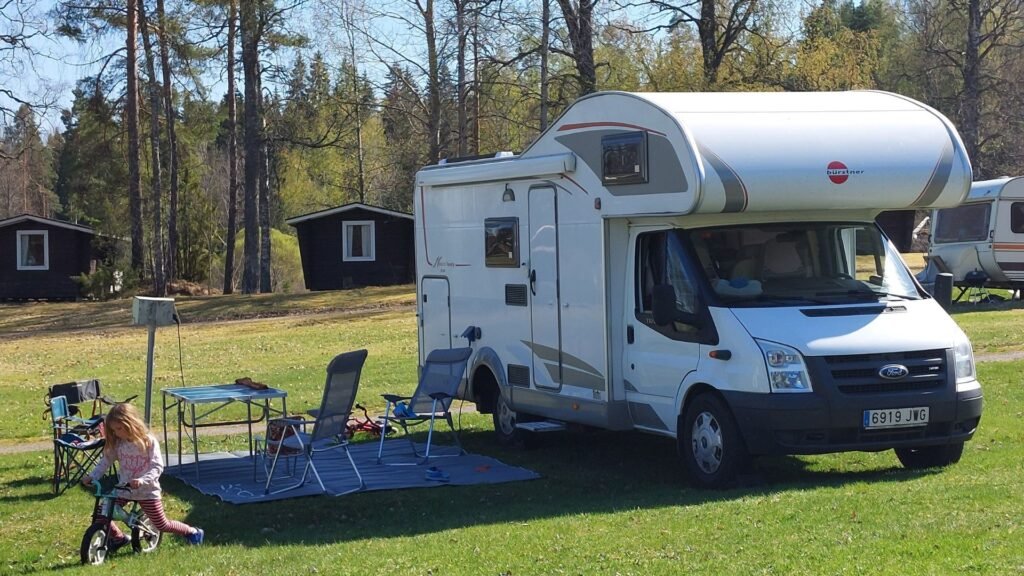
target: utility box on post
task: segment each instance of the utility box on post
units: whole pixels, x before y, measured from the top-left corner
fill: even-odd
[[[146,297],[136,296],[133,300],[133,325],[150,326],[165,326],[174,324],[175,307],[173,298],[166,298]]]
[[[144,417],[146,425],[150,425],[151,413],[152,388],[154,364],[154,351],[155,331],[157,326],[174,325],[177,321],[177,317],[173,298],[149,297],[136,296],[133,300],[133,325],[146,326],[148,330],[148,339]]]

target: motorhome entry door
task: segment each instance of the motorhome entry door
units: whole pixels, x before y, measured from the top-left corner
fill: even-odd
[[[419,305],[422,341],[421,359],[425,359],[432,350],[452,348],[449,297],[449,285],[447,277],[436,277],[426,276],[421,280],[420,301]]]
[[[532,331],[532,365],[533,383],[538,388],[556,389],[561,387],[562,358],[560,336],[560,310],[558,261],[557,195],[553,187],[537,187],[529,190],[529,240],[530,244],[529,277]]]

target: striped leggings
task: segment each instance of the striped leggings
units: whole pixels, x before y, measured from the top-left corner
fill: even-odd
[[[179,521],[170,520],[166,517],[160,498],[151,500],[141,500],[137,501],[145,514],[158,531],[185,536],[192,534],[195,530],[191,526]],[[110,537],[117,539],[125,537],[116,522],[110,522],[111,530]],[[94,508],[93,517],[94,522],[100,518],[100,500],[97,500]],[[128,500],[118,498],[117,503],[122,506],[126,505]]]

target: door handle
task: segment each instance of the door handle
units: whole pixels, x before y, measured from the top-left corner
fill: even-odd
[[[536,297],[536,291],[535,287],[536,281],[536,270],[532,269],[530,272],[529,278],[531,294]]]

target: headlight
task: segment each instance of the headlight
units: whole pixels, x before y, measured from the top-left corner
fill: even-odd
[[[971,343],[965,336],[962,335],[957,338],[954,348],[954,352],[955,374],[957,383],[974,380],[976,379],[975,368]]]
[[[763,352],[769,379],[771,392],[788,393],[812,392],[812,388],[810,378],[801,354],[794,348],[773,342],[760,340],[755,340]]]

